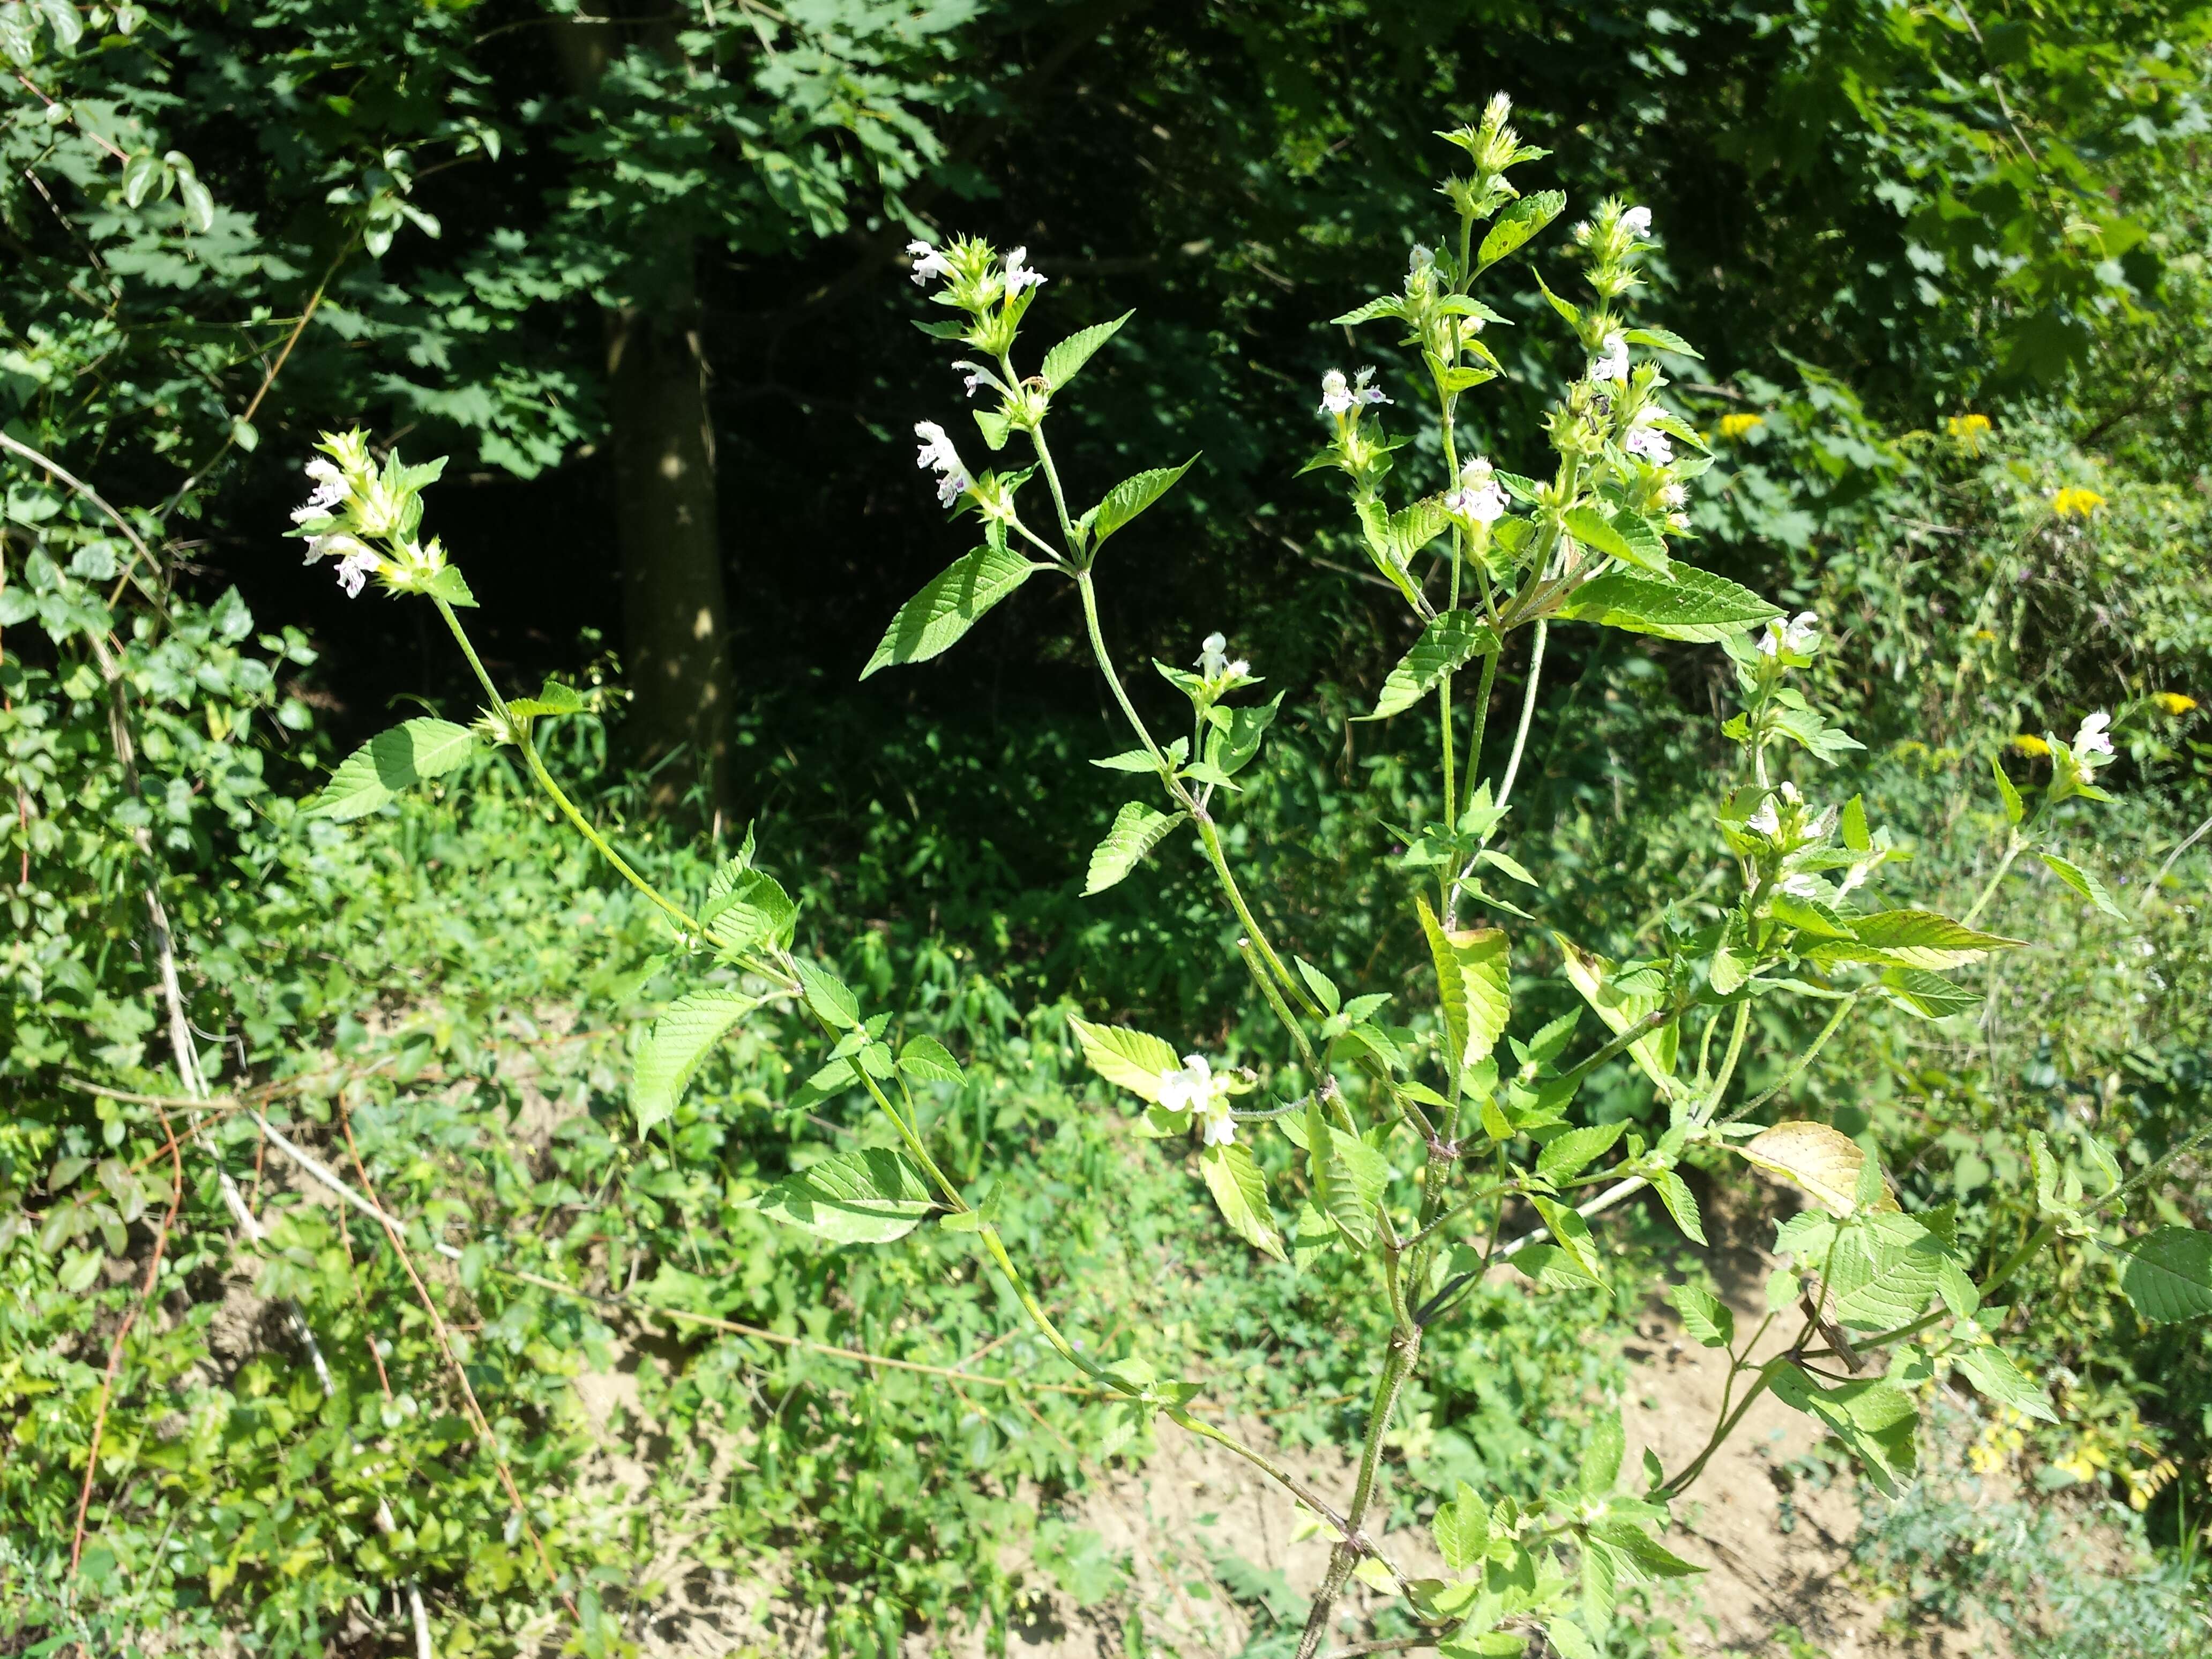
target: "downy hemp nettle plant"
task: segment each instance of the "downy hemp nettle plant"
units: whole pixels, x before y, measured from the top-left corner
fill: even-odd
[[[1188,728],[1164,738],[1139,713],[1103,634],[1094,587],[1106,547],[1193,465],[1139,472],[1078,512],[1046,441],[1050,414],[1127,315],[1063,338],[1025,374],[1015,354],[1043,276],[980,240],[912,244],[913,277],[949,315],[923,327],[957,347],[981,447],[1006,465],[974,472],[943,426],[915,427],[941,505],[981,521],[981,540],[897,612],[865,672],[934,658],[1021,585],[1040,577],[1074,586],[1089,646],[1133,745],[1093,763],[1144,781],[1090,859],[1087,893],[1124,881],[1169,836],[1192,836],[1243,933],[1235,947],[1282,1033],[1272,1066],[1234,1071],[1146,1031],[1075,1021],[1089,1064],[1134,1102],[1138,1133],[1183,1144],[1227,1224],[1259,1253],[1304,1267],[1329,1251],[1360,1257],[1389,1314],[1349,1500],[1339,1505],[1190,1407],[1197,1390],[1140,1355],[1106,1358],[1054,1326],[998,1231],[993,1188],[963,1193],[929,1150],[929,1109],[962,1067],[930,1036],[893,1043],[890,1018],[793,945],[796,907],[745,845],[695,903],[659,892],[574,808],[538,755],[532,726],[582,708],[565,686],[508,701],[486,676],[456,613],[474,601],[436,542],[416,538],[429,467],[373,462],[359,434],[327,440],[301,521],[311,557],[336,556],[340,581],[427,597],[449,626],[489,699],[478,727],[410,720],[342,766],[314,810],[357,817],[489,740],[512,744],[567,820],[665,914],[675,956],[738,973],[737,988],[699,988],[667,1008],[638,1049],[629,1101],[641,1134],[667,1118],[705,1051],[763,1003],[803,1006],[830,1045],[804,1099],[865,1091],[890,1130],[886,1146],[826,1156],[757,1196],[762,1212],[843,1244],[885,1244],[927,1223],[972,1236],[1048,1343],[1098,1391],[1109,1454],[1162,1416],[1249,1459],[1334,1544],[1297,1651],[1309,1659],[1330,1638],[1350,1579],[1395,1598],[1419,1633],[1390,1645],[1511,1655],[1538,1632],[1566,1659],[1601,1651],[1622,1583],[1693,1572],[1664,1542],[1673,1509],[1762,1392],[1814,1416],[1889,1490],[1913,1468],[1918,1389],[1953,1370],[2000,1404],[2048,1416],[2044,1396],[1995,1343],[1988,1297],[2057,1233],[2088,1237],[2094,1214],[2139,1185],[2087,1138],[2065,1164],[2038,1137],[2033,1152],[2043,1226],[1976,1285],[1944,1213],[1903,1214],[1875,1149],[1818,1121],[1762,1122],[1854,1010],[1876,1003],[1936,1019],[1978,1003],[1946,974],[2019,943],[1973,925],[2008,867],[2028,850],[2100,906],[2102,887],[2049,846],[2057,803],[2089,796],[2112,750],[2100,714],[2053,751],[2053,775],[2033,815],[2000,769],[2009,839],[1982,900],[1963,918],[1864,903],[1872,878],[1900,851],[1863,807],[1785,775],[1794,750],[1824,766],[1855,747],[1791,683],[1822,647],[1819,624],[1675,557],[1688,489],[1710,464],[1655,357],[1695,358],[1688,342],[1631,315],[1653,228],[1649,210],[1605,200],[1571,234],[1583,297],[1535,285],[1574,338],[1573,372],[1544,422],[1551,476],[1525,477],[1462,449],[1461,401],[1502,372],[1483,337],[1506,320],[1475,289],[1563,212],[1560,192],[1520,193],[1508,173],[1546,153],[1520,143],[1500,96],[1474,125],[1443,135],[1466,159],[1443,188],[1456,213],[1444,248],[1414,247],[1401,287],[1334,320],[1393,328],[1419,363],[1414,382],[1387,394],[1372,368],[1323,378],[1316,467],[1341,472],[1367,552],[1420,626],[1368,719],[1434,702],[1437,815],[1404,836],[1411,902],[1433,968],[1433,1006],[1392,1019],[1389,996],[1341,986],[1270,938],[1241,884],[1219,828],[1279,708],[1219,632],[1204,638],[1192,668],[1154,665],[1189,705]],[[1468,1487],[1437,1495],[1431,1526],[1449,1577],[1408,1577],[1383,1536],[1382,1451],[1401,1393],[1468,1289],[1501,1263],[1547,1287],[1601,1286],[1607,1264],[1591,1224],[1648,1188],[1691,1242],[1706,1242],[1683,1163],[1736,1157],[1796,1183],[1808,1206],[1780,1224],[1766,1319],[1740,1339],[1729,1308],[1694,1285],[1675,1292],[1686,1331],[1730,1358],[1729,1401],[1700,1455],[1671,1469],[1648,1452],[1626,1489],[1619,1419],[1591,1435],[1576,1484],[1525,1504]],[[1722,729],[1741,756],[1713,810],[1735,874],[1733,900],[1699,924],[1671,909],[1654,955],[1618,963],[1535,926],[1511,895],[1543,885],[1506,848],[1550,628],[1576,623],[1717,646],[1730,656],[1741,706]],[[2203,1311],[2202,1236],[2165,1227],[2129,1244],[2125,1282],[2150,1317]],[[1818,1030],[1757,1095],[1739,1086],[1759,1003],[1809,1003]],[[1655,1092],[1663,1130],[1577,1120],[1580,1085],[1622,1055]],[[1556,963],[1595,1017],[1516,1030],[1515,963]],[[1400,449],[1380,411],[1423,404],[1440,434],[1444,474],[1392,498]],[[1526,637],[1526,690],[1497,767],[1487,718],[1500,660]]]

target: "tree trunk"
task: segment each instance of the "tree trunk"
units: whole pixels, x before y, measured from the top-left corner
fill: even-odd
[[[694,777],[706,784],[709,813],[726,799],[732,691],[725,579],[719,532],[714,443],[696,305],[692,295],[687,248],[678,289],[651,307],[630,305],[607,313],[608,388],[623,581],[624,661],[633,699],[628,721],[641,759],[655,760],[683,744],[690,757],[656,778],[655,802],[672,805]]]
[[[653,286],[605,313],[607,390],[622,571],[623,668],[634,697],[625,726],[635,759],[651,763],[682,746],[686,757],[657,776],[652,799],[658,806],[675,805],[696,780],[706,786],[708,813],[717,814],[728,797],[732,682],[725,576],[720,538],[714,444],[691,240],[672,228],[665,245],[635,246],[632,270],[650,275]],[[589,96],[628,28],[559,20],[553,32],[566,79],[578,96]],[[655,50],[675,52],[673,32],[664,27],[640,31]]]

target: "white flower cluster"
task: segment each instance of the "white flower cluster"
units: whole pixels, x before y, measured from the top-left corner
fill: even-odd
[[[1805,611],[1786,622],[1778,618],[1770,622],[1758,645],[1759,654],[1772,659],[1784,651],[1797,656],[1809,656],[1817,650],[1819,643],[1818,616],[1811,611]]]
[[[1787,838],[1796,846],[1824,841],[1833,833],[1840,817],[1838,808],[1832,805],[1791,837],[1787,835],[1783,815],[1785,810],[1793,821],[1802,817],[1803,799],[1794,783],[1786,781],[1761,803],[1758,810],[1746,821],[1745,829],[1778,844]]]
[[[906,251],[914,265],[909,278],[918,286],[927,286],[932,280],[952,280],[957,274],[944,250],[919,239],[908,242]],[[1027,266],[1025,246],[1013,249],[1006,257],[1003,285],[1005,294],[1009,299],[1046,281],[1044,275]]]
[[[1650,210],[1644,205],[1629,209],[1622,215],[1619,223],[1638,239],[1648,239],[1651,232],[1652,217]]]
[[[1486,458],[1479,456],[1471,459],[1461,468],[1456,487],[1443,496],[1443,504],[1448,513],[1471,522],[1487,526],[1498,520],[1507,511],[1507,498],[1502,487],[1496,480],[1492,464]]]
[[[343,526],[353,492],[345,472],[330,459],[316,455],[304,468],[313,487],[308,500],[290,514],[295,523],[303,526],[307,542],[304,562],[312,564],[326,556],[337,556],[336,578],[348,598],[359,597],[368,577],[380,570],[382,562],[374,550]]]
[[[1392,399],[1371,383],[1378,371],[1371,365],[1358,369],[1355,380],[1348,381],[1341,370],[1331,369],[1323,377],[1323,395],[1317,412],[1342,416],[1363,405],[1390,403]]]
[[[938,494],[940,507],[951,507],[974,483],[944,428],[932,421],[917,422],[913,431],[923,441],[918,452],[917,465],[923,470],[933,470],[939,474]]]
[[[1248,659],[1226,658],[1226,636],[1218,631],[1208,634],[1201,642],[1201,654],[1195,665],[1207,681],[1224,679],[1243,680],[1249,678],[1250,667]]]
[[[2109,729],[2112,717],[2106,711],[2099,710],[2084,718],[2070,746],[2075,758],[2087,771],[2116,758]]]
[[[1628,378],[1630,367],[1626,343],[1621,332],[1614,331],[1605,335],[1601,343],[1601,356],[1589,362],[1588,378],[1594,382],[1613,383],[1625,381]]]
[[[1213,1076],[1209,1062],[1202,1054],[1187,1054],[1181,1070],[1160,1073],[1158,1087],[1159,1107],[1171,1113],[1191,1113],[1194,1123],[1201,1128],[1204,1145],[1227,1145],[1235,1139],[1235,1127],[1224,1081]]]

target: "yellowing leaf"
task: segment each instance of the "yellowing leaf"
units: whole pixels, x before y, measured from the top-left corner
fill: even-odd
[[[1855,1191],[1867,1156],[1856,1142],[1828,1125],[1802,1121],[1777,1124],[1737,1149],[1749,1163],[1791,1180],[1831,1214],[1841,1218],[1852,1213]],[[1897,1211],[1899,1204],[1886,1185],[1877,1209]]]

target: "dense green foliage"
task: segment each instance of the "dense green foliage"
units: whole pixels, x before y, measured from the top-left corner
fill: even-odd
[[[1109,625],[1172,662],[1228,626],[1287,686],[1267,762],[1225,834],[1267,922],[1347,985],[1410,995],[1427,973],[1392,860],[1438,737],[1427,708],[1351,719],[1413,638],[1314,482],[1287,475],[1310,448],[1323,330],[1433,214],[1431,128],[1510,88],[1559,153],[1540,166],[1578,206],[1625,191],[1656,213],[1651,313],[1708,347],[1674,393],[1717,463],[1689,505],[1693,556],[1830,630],[1809,687],[1868,746],[1840,758],[1837,797],[1922,830],[1894,896],[1960,915],[1988,875],[2004,822],[1988,761],[2030,787],[2049,775],[2017,737],[2111,709],[2120,758],[2092,820],[2062,809],[2066,854],[2114,901],[2108,915],[2034,863],[2008,878],[1984,921],[2039,947],[1988,967],[1973,1010],[1932,1024],[1892,1013],[1825,1051],[1789,1114],[1872,1131],[1910,1211],[1954,1204],[1962,1250],[1986,1264],[2038,1224],[2030,1131],[2093,1176],[2091,1132],[2146,1168],[2206,1120],[2211,853],[2203,17],[2185,5],[1923,7],[1729,0],[1671,9],[1374,0],[1364,4],[684,7],[672,44],[641,27],[584,85],[570,75],[592,8],[0,6],[0,46],[31,88],[0,112],[0,431],[72,471],[129,524],[16,449],[0,462],[0,1640],[398,1650],[418,1585],[443,1652],[614,1651],[716,1575],[764,1576],[818,1622],[804,1638],[889,1653],[902,1631],[1004,1624],[1045,1579],[1157,1628],[1050,1511],[1106,1462],[1109,1435],[969,1250],[933,1230],[882,1251],[828,1249],[745,1201],[826,1146],[889,1144],[848,1096],[800,1093],[822,1046],[784,1014],[735,1037],[660,1130],[630,1135],[625,1097],[648,1018],[679,988],[645,902],[566,841],[510,758],[478,757],[424,793],[340,827],[295,806],[396,694],[477,711],[469,687],[402,609],[294,575],[283,514],[304,433],[353,419],[459,456],[437,525],[483,599],[496,667],[599,675],[550,749],[588,815],[692,898],[740,837],[693,841],[624,773],[620,668],[597,655],[611,598],[603,313],[648,304],[680,243],[697,276],[716,376],[725,536],[740,604],[740,790],[758,812],[759,859],[799,899],[802,945],[966,1066],[927,1121],[962,1184],[1000,1179],[999,1222],[1056,1316],[1103,1357],[1175,1350],[1208,1400],[1271,1413],[1285,1444],[1358,1441],[1362,1346],[1346,1267],[1301,1273],[1257,1261],[1080,1066],[1071,1015],[1206,1034],[1234,1062],[1262,1054],[1267,1012],[1203,865],[1168,855],[1086,898],[1085,866],[1127,790],[1080,761],[1118,746],[1073,665],[1068,617],[1033,592],[987,625],[941,676],[848,689],[870,641],[945,552],[899,434],[955,386],[900,275],[898,248],[933,222],[1027,239],[1070,327],[1142,307],[1087,373],[1062,462],[1086,499],[1188,449],[1206,455],[1135,530]],[[2163,1619],[2185,1633],[2211,1500],[2212,1335],[2150,1322],[2121,1291],[2118,1259],[2086,1247],[2044,1253],[2010,1299],[2028,1365],[2062,1420],[1965,1429],[2036,1494],[1993,1561],[1963,1543],[1955,1493],[1935,1490],[1869,1534],[1868,1559],[1947,1615],[1972,1599],[2027,1632],[2021,1652],[2121,1656]],[[1671,896],[1704,926],[1721,845],[1703,779],[1728,763],[1712,650],[1565,629],[1556,635],[1516,805],[1516,857],[1545,872],[1544,925],[1619,957],[1648,948]],[[1528,1496],[1573,1477],[1576,1449],[1544,1431],[1598,1413],[1620,1382],[1617,1317],[1665,1256],[1651,1215],[1611,1293],[1479,1291],[1398,1448],[1418,1489]],[[1541,301],[1499,299],[1505,371],[1467,417],[1502,466],[1568,364]],[[2088,1589],[2054,1621],[2026,1587],[2080,1547],[2069,1489],[2133,1501],[2164,1565]],[[304,1142],[404,1222],[499,1454],[473,1430],[442,1344],[380,1228],[326,1200],[253,1121]],[[180,1102],[143,892],[164,905],[216,1105],[171,1161]],[[685,1316],[1031,1385],[946,1387]],[[2204,1226],[2203,1163],[2105,1224]],[[1265,1626],[1297,1611],[1243,1563],[1187,1562]],[[1653,1101],[1626,1065],[1595,1077],[1590,1119],[1650,1121]],[[1446,477],[1431,425],[1398,459],[1424,489]],[[227,1170],[270,1229],[249,1249],[216,1176]],[[1567,1012],[1572,993],[1533,963],[1515,994]],[[1809,1027],[1762,1009],[1760,1036],[1801,1046]]]

